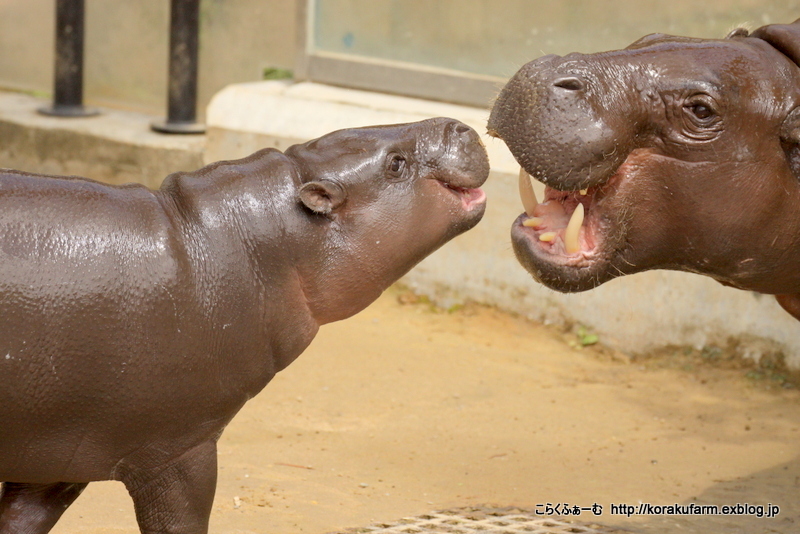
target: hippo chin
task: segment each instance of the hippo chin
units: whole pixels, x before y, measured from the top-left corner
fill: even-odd
[[[215,163],[195,172],[170,175],[158,192],[139,186],[115,187],[80,178],[46,177],[13,171],[0,171],[0,459],[0,533],[46,533],[90,481],[117,479],[127,485],[142,532],[206,533],[216,482],[216,442],[235,413],[308,346],[321,324],[349,317],[371,303],[383,290],[435,249],[480,222],[486,198],[479,188],[489,174],[487,155],[475,131],[451,119],[433,119],[417,123],[339,131],[282,152],[268,148],[242,160]]]
[[[488,133],[504,140],[522,167],[520,178],[523,192],[530,189],[530,175],[545,184],[545,197],[539,205],[529,192],[524,193],[526,212],[513,223],[512,238],[518,260],[541,282],[559,291],[584,291],[621,275],[659,268],[700,273],[737,288],[778,295],[779,303],[800,319],[800,251],[800,38],[800,23],[765,26],[751,33],[739,28],[720,41],[650,34],[622,50],[585,55],[545,56],[527,64],[517,72],[502,91],[491,112]]]

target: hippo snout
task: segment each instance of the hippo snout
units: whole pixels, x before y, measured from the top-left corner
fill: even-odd
[[[427,152],[423,157],[435,171],[431,177],[440,181],[451,187],[468,189],[480,187],[488,177],[490,166],[485,147],[478,134],[473,128],[462,122],[454,119],[433,119],[439,122],[442,128],[442,141],[439,146],[431,145],[424,147]]]
[[[456,119],[437,117],[420,123],[429,127],[428,131],[420,135],[417,145],[417,158],[422,165],[430,171],[424,177],[439,181],[448,186],[458,189],[474,189],[480,187],[489,176],[489,158],[486,153],[486,148],[477,132],[470,126]]]
[[[471,134],[476,133],[470,127],[464,124],[459,121],[454,120],[450,125],[453,131],[456,135]]]
[[[565,68],[563,57],[551,54],[531,61],[521,67],[508,82],[496,99],[488,123],[488,130],[491,135],[504,138],[521,126],[516,124],[515,118],[524,123],[522,111],[538,107],[541,102],[559,98],[572,91],[583,91],[587,86],[586,80],[572,68]],[[574,65],[574,60],[567,63]]]
[[[523,169],[536,179],[553,188],[560,190],[578,190],[599,185],[622,163],[617,156],[618,128],[608,120],[608,110],[616,107],[607,95],[616,93],[601,83],[600,78],[583,54],[571,54],[563,57],[551,55],[529,62],[516,73],[500,93],[492,109],[487,127],[489,134],[503,139]]]

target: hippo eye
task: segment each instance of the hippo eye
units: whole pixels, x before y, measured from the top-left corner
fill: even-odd
[[[722,105],[712,96],[706,93],[695,93],[679,101],[675,109],[675,116],[680,134],[685,137],[694,141],[709,141],[714,139],[724,130],[723,117],[718,111],[718,106]]]
[[[690,106],[689,105],[689,109],[698,119],[705,120],[713,116],[714,112],[707,106],[701,103],[697,103]]]
[[[392,174],[397,176],[401,174],[405,168],[406,162],[405,158],[399,155],[393,155],[390,159],[388,163],[388,171]]]
[[[686,111],[695,119],[699,120],[701,124],[707,124],[716,117],[716,112],[709,98],[703,94],[690,99],[686,102],[685,107]]]

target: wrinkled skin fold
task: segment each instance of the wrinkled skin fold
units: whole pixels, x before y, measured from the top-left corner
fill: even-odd
[[[123,481],[132,497],[141,532],[206,533],[216,482],[216,441],[237,411],[307,347],[322,324],[348,317],[366,307],[387,287],[443,243],[479,223],[486,205],[481,187],[489,172],[487,156],[476,132],[458,121],[441,118],[409,124],[338,131],[282,152],[268,148],[242,160],[214,163],[195,172],[170,175],[158,192],[136,185],[117,187],[75,177],[48,177],[0,169],[0,482],[0,533],[46,533],[91,480]]]
[[[511,79],[495,101],[488,125],[489,133],[504,140],[523,169],[522,182],[529,176],[546,184],[544,201],[527,200],[526,211],[512,225],[512,240],[517,258],[535,279],[556,290],[573,292],[591,289],[615,277],[652,269],[674,269],[707,275],[726,285],[777,296],[782,306],[800,320],[800,114],[800,21],[790,24],[765,26],[751,33],[741,28],[718,40],[697,39],[657,34],[646,36],[625,49],[586,55],[546,56],[526,64]],[[581,228],[570,237],[566,228],[572,219]]]

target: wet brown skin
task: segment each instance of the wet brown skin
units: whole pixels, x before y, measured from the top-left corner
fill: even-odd
[[[339,131],[286,151],[264,150],[242,160],[216,163],[194,172],[170,175],[158,192],[139,186],[114,187],[79,178],[50,177],[0,170],[0,453],[0,533],[46,533],[90,481],[114,479],[123,481],[132,496],[141,532],[206,533],[216,482],[216,441],[237,411],[308,346],[321,324],[346,318],[366,307],[389,285],[442,244],[480,222],[486,201],[480,188],[489,171],[485,150],[473,129],[447,118],[417,123]]]
[[[537,208],[546,221],[538,228],[521,225],[528,217],[523,213],[512,226],[512,239],[518,260],[537,280],[558,291],[584,291],[616,277],[650,269],[671,269],[705,274],[729,286],[775,295],[787,311],[800,318],[800,148],[800,23],[766,26],[751,33],[738,29],[722,40],[708,40],[659,35],[646,36],[625,49],[587,55],[547,56],[526,64],[504,87],[491,112],[488,131],[505,141],[524,170],[545,184],[548,203]],[[587,209],[578,252],[568,254],[560,241],[566,221],[579,201]],[[539,235],[553,229],[560,235],[551,243],[540,242]]]

